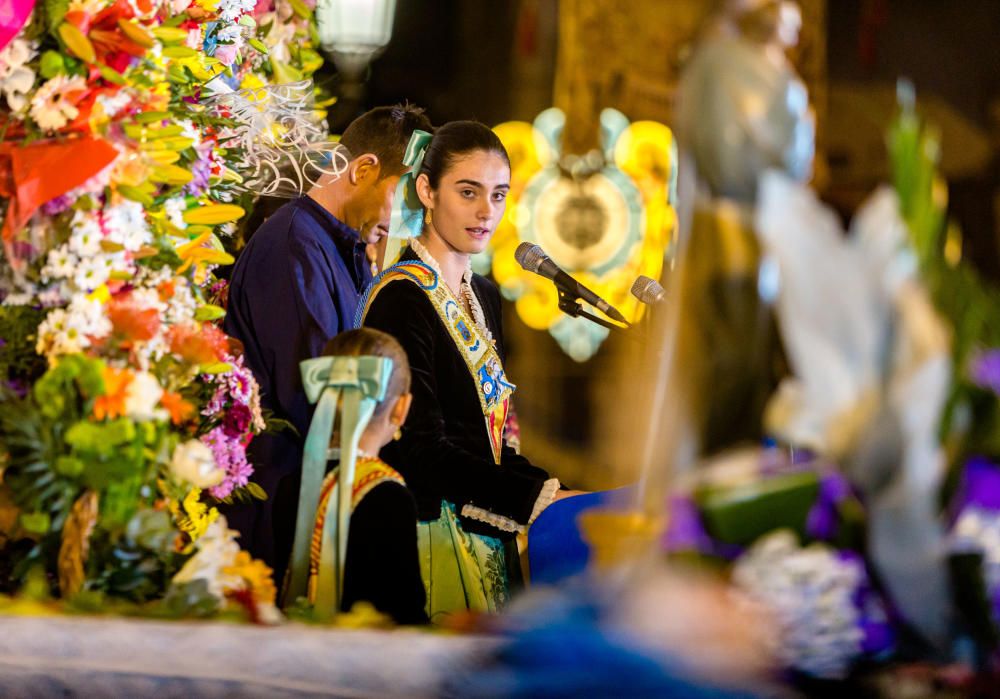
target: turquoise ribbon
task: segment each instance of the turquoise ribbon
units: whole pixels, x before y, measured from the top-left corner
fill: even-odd
[[[406,240],[422,233],[424,210],[417,193],[416,182],[426,150],[432,138],[432,134],[418,129],[413,132],[404,154],[403,163],[410,169],[402,175],[395,191],[383,269],[397,261]]]
[[[343,592],[343,582],[358,442],[378,403],[382,401],[392,372],[392,359],[369,356],[328,356],[302,361],[300,365],[304,389],[309,402],[317,404],[305,443],[298,509],[289,580],[284,596],[286,607],[307,594],[311,543],[320,494],[328,460],[330,440],[339,404],[341,408],[340,472],[335,486],[328,499],[323,531],[318,579],[314,610],[322,619],[332,617],[339,608]]]

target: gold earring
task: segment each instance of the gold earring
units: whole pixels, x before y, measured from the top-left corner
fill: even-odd
[[[394,441],[398,441],[403,437],[401,428],[397,428],[395,432],[394,431],[393,439]]]
[[[432,224],[432,209],[429,208],[425,210],[424,222],[427,226]]]

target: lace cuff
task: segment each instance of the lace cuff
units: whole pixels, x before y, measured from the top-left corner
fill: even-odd
[[[461,515],[470,519],[485,523],[505,532],[526,533],[526,527],[519,524],[514,520],[470,504],[467,504],[462,507]]]
[[[529,518],[528,525],[532,524],[542,512],[546,508],[553,502],[555,495],[560,488],[560,484],[559,480],[555,478],[546,480],[534,506],[533,510]]]
[[[461,515],[470,519],[488,524],[502,531],[522,534],[527,531],[527,525],[522,525],[510,518],[470,504],[465,504],[461,511]],[[556,493],[560,487],[558,479],[553,478],[545,481],[536,501],[528,522],[529,526],[553,500]]]

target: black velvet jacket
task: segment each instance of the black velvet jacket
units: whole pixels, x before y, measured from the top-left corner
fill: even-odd
[[[372,301],[363,324],[395,335],[407,353],[413,378],[413,405],[400,439],[384,448],[380,456],[402,474],[416,498],[420,520],[430,520],[438,517],[442,498],[456,505],[457,513],[468,503],[526,525],[548,474],[504,445],[500,465],[494,463],[489,436],[477,393],[478,388],[466,364],[426,293],[410,280],[396,280],[386,285]],[[499,291],[493,283],[476,274],[471,281],[502,362],[504,355]],[[480,522],[463,518],[464,528],[508,540],[512,535]],[[419,260],[409,248],[403,253],[402,260]]]
[[[348,612],[357,601],[367,601],[380,611],[390,616],[399,624],[419,624],[428,623],[424,609],[426,597],[421,575],[417,542],[417,513],[413,496],[405,486],[393,481],[378,483],[363,497],[351,515],[344,575],[344,592],[341,602],[341,611]],[[292,478],[286,478],[279,486],[278,496],[291,516],[276,521],[276,535],[279,541],[291,541],[295,534],[294,509],[297,505],[298,476],[292,488]]]
[[[416,529],[417,523],[415,503],[406,487],[394,482],[385,482],[374,487],[361,501],[351,515],[345,564],[344,591],[341,608],[346,612],[358,601],[368,601],[378,610],[390,616],[399,624],[422,624],[428,622],[424,609],[426,598],[419,564]]]

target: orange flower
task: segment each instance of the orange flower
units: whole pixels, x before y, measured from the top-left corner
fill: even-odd
[[[180,425],[189,420],[193,417],[195,410],[194,406],[183,398],[180,394],[171,392],[165,391],[160,400],[161,404],[168,412],[174,425]]]
[[[167,302],[174,296],[175,290],[175,281],[171,278],[160,283],[156,288],[159,297],[162,302]]]
[[[124,338],[123,345],[129,346],[134,342],[145,342],[156,336],[160,326],[160,319],[159,312],[153,308],[142,308],[135,304],[130,293],[126,293],[114,297],[108,305],[107,312],[115,333]]]
[[[96,399],[93,410],[94,417],[99,420],[116,418],[122,416],[125,411],[125,404],[128,387],[132,379],[132,373],[127,369],[116,369],[106,366],[103,371],[103,376],[105,387],[105,394]]]
[[[193,323],[173,326],[168,333],[168,340],[170,351],[181,359],[192,364],[206,364],[224,360],[228,351],[228,339],[224,333],[212,324],[202,324]]]

